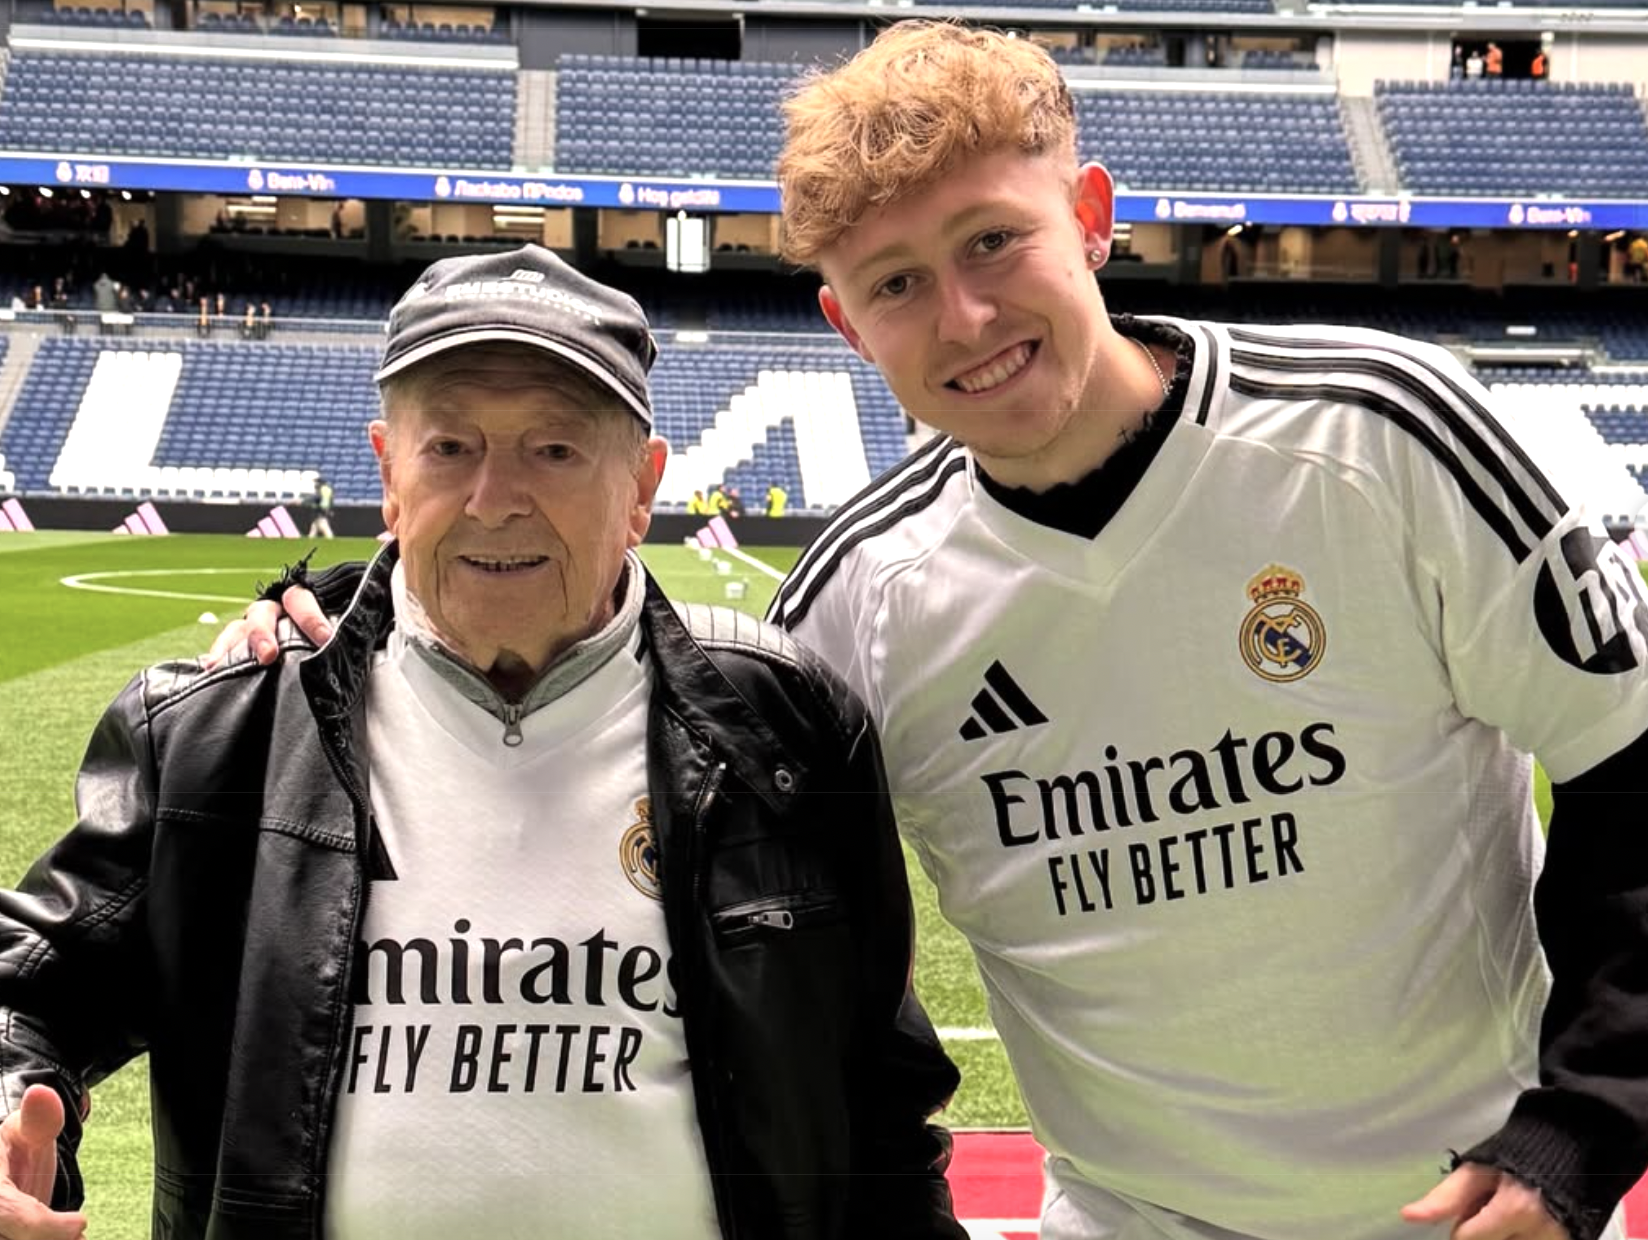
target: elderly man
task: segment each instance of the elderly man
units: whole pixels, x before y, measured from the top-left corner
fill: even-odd
[[[926,1122],[957,1082],[908,986],[911,913],[874,730],[843,684],[779,632],[726,611],[671,606],[636,557],[667,448],[649,435],[652,338],[634,302],[532,248],[434,264],[393,311],[372,439],[392,541],[360,578],[323,648],[299,658],[151,668],[128,686],[99,725],[78,782],[79,824],[0,903],[0,1086],[11,1114],[1,1126],[0,1238],[77,1237],[86,1226],[75,1150],[92,1085],[141,1051],[150,1054],[155,1116],[155,1235],[220,1240],[607,1237],[960,1237],[943,1177],[948,1142]]]

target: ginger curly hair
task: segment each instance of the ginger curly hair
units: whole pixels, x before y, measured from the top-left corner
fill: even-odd
[[[800,266],[813,266],[818,256],[868,212],[935,181],[967,158],[1014,146],[1026,152],[1076,160],[1076,120],[1072,98],[1058,67],[1044,50],[1029,41],[954,23],[913,20],[890,26],[874,43],[839,68],[807,74],[783,106],[788,131],[777,169],[782,201],[780,245],[784,258]]]

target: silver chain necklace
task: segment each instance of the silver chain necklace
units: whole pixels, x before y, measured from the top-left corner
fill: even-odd
[[[1168,396],[1171,385],[1153,353],[1142,341],[1132,337],[1127,337],[1140,351],[1148,361],[1158,380],[1161,390],[1161,395],[1164,400]]]

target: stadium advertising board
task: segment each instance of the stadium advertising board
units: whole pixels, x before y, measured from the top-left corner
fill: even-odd
[[[1430,228],[1539,229],[1630,229],[1648,226],[1648,202],[1584,202],[1559,199],[1356,198],[1259,195],[1240,197],[1198,194],[1166,195],[1117,193],[1117,219],[1128,223],[1202,223],[1218,225],[1255,224],[1362,227],[1395,226]]]
[[[526,176],[486,171],[416,171],[242,163],[212,163],[65,155],[0,155],[0,182],[49,186],[225,194],[262,194],[436,202],[506,203],[547,207],[581,206],[666,211],[776,213],[780,203],[773,183],[582,176]],[[1377,198],[1283,195],[1117,193],[1117,219],[1130,223],[1302,225],[1306,226],[1601,230],[1648,228],[1648,201],[1591,202],[1550,199]]]
[[[211,163],[81,156],[0,156],[0,182],[66,187],[209,193],[228,195],[259,194],[433,202],[503,203],[549,207],[576,206],[715,212],[777,213],[777,188],[769,183],[692,181],[580,176],[526,176],[490,171],[414,171],[250,163]]]

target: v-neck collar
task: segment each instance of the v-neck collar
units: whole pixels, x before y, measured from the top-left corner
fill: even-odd
[[[1127,336],[1176,349],[1179,362],[1169,392],[1146,432],[1086,477],[1042,495],[1007,487],[982,475],[975,461],[970,461],[970,485],[974,506],[987,527],[1005,543],[1047,567],[1073,577],[1091,579],[1096,571],[1106,577],[1121,568],[1150,536],[1183,493],[1206,454],[1218,418],[1228,360],[1224,339],[1207,324],[1167,318],[1139,318],[1113,315],[1117,330]]]

